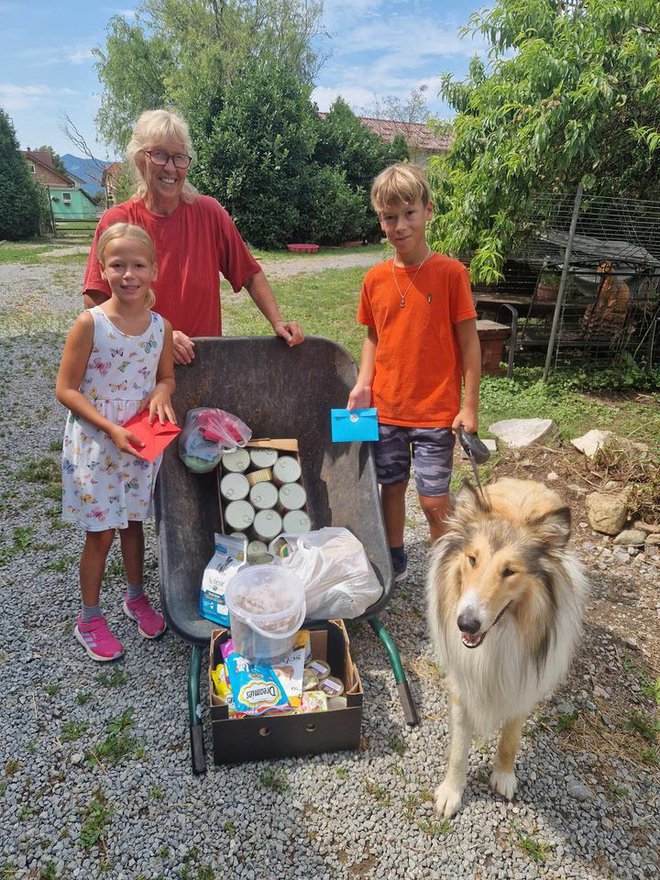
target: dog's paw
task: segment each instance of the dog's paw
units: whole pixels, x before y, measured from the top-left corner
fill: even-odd
[[[512,799],[517,787],[517,780],[515,774],[502,771],[497,769],[492,772],[490,779],[491,788],[496,792],[509,800]]]
[[[436,788],[435,795],[435,807],[436,815],[440,818],[450,818],[458,812],[462,804],[462,790],[455,788],[446,780]]]

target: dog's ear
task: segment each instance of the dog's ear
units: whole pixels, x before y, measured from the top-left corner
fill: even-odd
[[[454,499],[454,515],[462,519],[471,519],[474,515],[483,513],[488,511],[488,507],[481,496],[467,480],[463,482]]]
[[[565,506],[549,512],[543,516],[533,520],[528,523],[535,536],[545,544],[558,548],[562,548],[568,543],[571,532],[571,515],[569,507]]]

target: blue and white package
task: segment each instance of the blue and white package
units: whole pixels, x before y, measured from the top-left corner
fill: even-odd
[[[215,533],[215,550],[214,555],[204,570],[200,594],[200,616],[226,628],[229,628],[229,615],[225,600],[225,592],[227,584],[247,563],[247,538],[243,536],[234,536]]]

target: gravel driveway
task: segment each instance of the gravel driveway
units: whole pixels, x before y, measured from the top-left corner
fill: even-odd
[[[433,816],[432,792],[444,772],[448,737],[445,693],[440,675],[431,660],[424,617],[425,529],[413,511],[406,536],[411,553],[410,574],[381,618],[399,645],[422,721],[411,730],[404,723],[392,675],[381,647],[366,624],[349,627],[353,653],[362,677],[365,699],[362,748],[358,752],[209,769],[205,777],[193,777],[190,767],[186,689],[189,648],[169,632],[158,643],[145,643],[121,611],[122,579],[117,553],[112,556],[102,597],[109,619],[126,648],[125,659],[102,667],[87,659],[71,635],[78,607],[77,565],[83,534],[59,521],[57,473],[64,413],[53,397],[53,385],[64,334],[79,306],[80,265],[0,266],[0,385],[3,394],[0,470],[0,686],[3,696],[0,785],[0,865],[3,878],[149,880],[234,880],[312,880],[466,878],[573,878],[603,880],[658,876],[658,783],[656,771],[626,750],[600,749],[598,737],[577,739],[569,721],[579,716],[591,730],[607,706],[589,664],[611,671],[609,686],[641,701],[639,668],[648,665],[643,648],[624,641],[613,624],[589,628],[573,680],[526,724],[518,768],[519,791],[511,804],[491,794],[486,783],[493,742],[473,747],[464,810],[448,823]],[[147,529],[147,589],[156,597],[158,584],[153,527]],[[579,548],[589,564],[606,557],[581,535]],[[628,582],[654,578],[652,569],[630,568]],[[204,709],[208,757],[211,753],[208,712]],[[267,267],[272,276],[293,261]],[[299,264],[317,266],[312,256]]]

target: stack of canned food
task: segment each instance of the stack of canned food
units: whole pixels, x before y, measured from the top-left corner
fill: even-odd
[[[270,562],[269,545],[282,534],[296,535],[311,531],[310,520],[305,510],[307,497],[301,482],[301,468],[298,458],[291,454],[282,452],[272,447],[245,447],[224,454],[221,461],[222,473],[220,484],[225,533],[245,535],[249,540],[247,552],[249,563]]]

